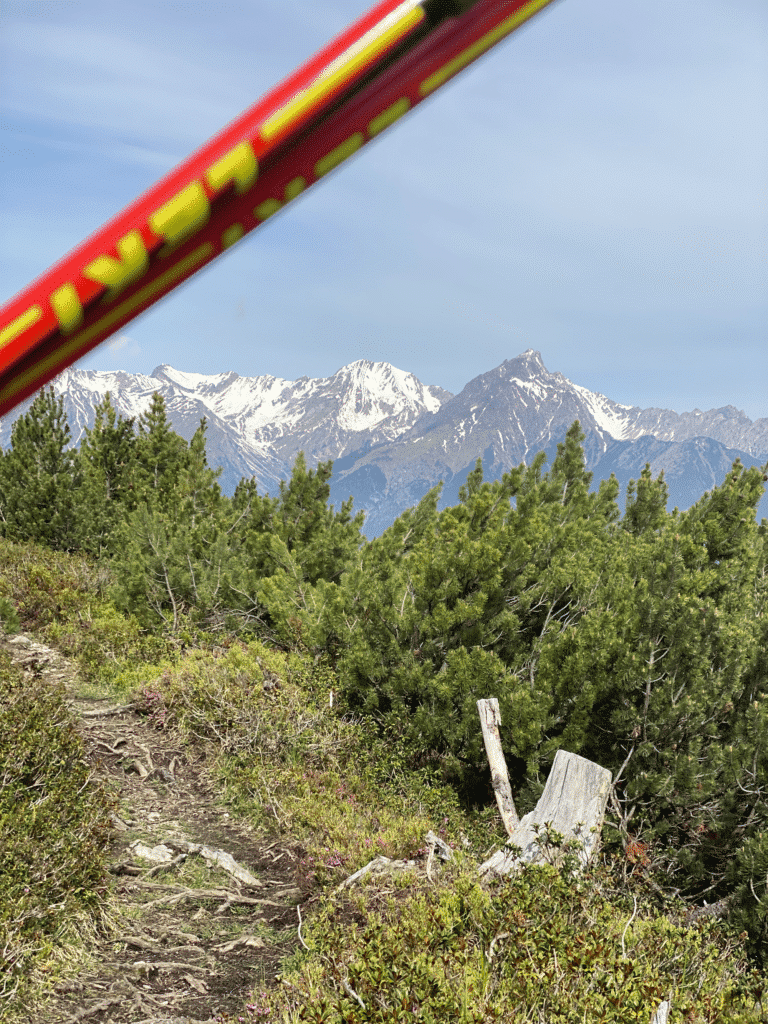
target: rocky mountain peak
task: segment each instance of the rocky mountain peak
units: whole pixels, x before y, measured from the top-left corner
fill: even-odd
[[[503,365],[509,370],[517,374],[526,376],[527,377],[550,376],[549,372],[545,366],[540,351],[532,349],[528,349],[519,356],[511,360],[506,360]]]

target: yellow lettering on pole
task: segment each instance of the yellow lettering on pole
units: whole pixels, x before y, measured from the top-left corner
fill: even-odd
[[[207,183],[214,191],[219,192],[229,183],[234,181],[237,193],[242,195],[254,184],[258,176],[258,162],[251,144],[247,141],[243,141],[236,146],[208,168],[205,174],[205,179]]]
[[[242,238],[244,234],[244,229],[242,223],[235,223],[228,228],[223,232],[221,237],[222,241],[222,248],[229,248]]]
[[[165,290],[173,285],[193,269],[213,255],[213,245],[205,243],[169,269],[162,275],[116,306],[95,323],[79,332],[24,372],[10,380],[0,391],[0,401],[11,399],[34,381],[42,379],[49,370],[71,358],[76,358],[91,341],[101,333],[150,303]]]
[[[288,202],[295,198],[306,189],[306,180],[302,177],[296,177],[285,186],[284,193],[285,201]]]
[[[358,149],[362,146],[364,141],[362,133],[357,132],[319,160],[315,166],[314,172],[316,177],[319,178],[325,175],[349,157]]]
[[[111,302],[124,288],[140,279],[148,269],[149,263],[147,251],[140,232],[134,229],[118,240],[116,247],[121,259],[116,259],[108,255],[100,255],[83,269],[83,276],[108,288],[105,298]]]
[[[532,0],[512,15],[483,36],[422,82],[419,90],[422,96],[425,96],[443,84],[446,80],[459,71],[551,2],[553,0]]]
[[[150,228],[158,235],[165,238],[168,244],[159,251],[159,256],[166,256],[179,244],[190,237],[208,221],[210,213],[210,205],[202,184],[198,181],[194,181],[147,218]]]
[[[0,331],[0,349],[4,348],[7,344],[14,340],[36,324],[42,316],[42,310],[39,305],[34,305],[18,317],[13,320]]]
[[[409,109],[411,104],[408,97],[404,97],[394,103],[370,121],[368,127],[368,131],[369,137],[373,137],[389,126],[406,113]]]
[[[260,221],[264,221],[278,211],[283,205],[277,199],[269,198],[257,206],[254,210],[254,216]]]
[[[80,326],[83,320],[83,308],[75,287],[70,283],[66,283],[57,289],[49,296],[49,300],[63,333],[70,334]]]

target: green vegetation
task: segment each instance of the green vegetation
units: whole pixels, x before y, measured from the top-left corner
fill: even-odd
[[[477,883],[473,864],[461,864],[433,887],[410,878],[400,889],[383,895],[371,886],[353,902],[331,899],[308,931],[309,952],[283,979],[283,991],[265,999],[259,1008],[267,1019],[343,1024],[421,1020],[435,1024],[454,1019],[468,1024],[587,1021],[591,1024],[647,1024],[658,1005],[672,994],[673,1020],[695,1022],[756,1022],[755,1004],[762,992],[761,976],[748,968],[736,938],[726,938],[711,927],[695,930],[682,927],[630,891],[619,891],[608,869],[593,870],[586,879],[567,878],[550,866],[529,868],[489,889]]]
[[[337,608],[325,613],[341,684],[351,707],[384,723],[415,760],[439,757],[444,774],[471,800],[478,800],[484,757],[474,701],[492,692],[500,698],[503,738],[523,810],[533,807],[556,750],[561,746],[596,761],[616,774],[621,830],[648,844],[657,867],[687,896],[735,893],[754,942],[763,942],[763,906],[747,896],[746,851],[755,848],[749,863],[761,863],[767,808],[765,797],[768,663],[766,659],[766,528],[756,526],[754,510],[762,492],[761,474],[736,464],[721,486],[684,513],[662,513],[666,495],[663,479],[652,481],[647,471],[631,493],[626,516],[619,521],[614,480],[591,494],[576,423],[546,475],[539,458],[490,485],[482,482],[480,466],[469,479],[457,507],[437,513],[433,494],[367,547],[342,581]],[[764,893],[765,877],[749,876],[757,897]]]
[[[281,987],[253,998],[250,1018],[283,1021],[647,1021],[662,998],[674,991],[672,1021],[759,1021],[763,962],[768,952],[768,712],[767,523],[754,520],[765,477],[737,462],[721,484],[686,512],[667,512],[665,480],[646,471],[630,485],[622,516],[615,478],[591,491],[577,422],[546,471],[542,455],[489,484],[478,462],[454,507],[438,511],[438,488],[369,544],[350,503],[328,508],[330,462],[309,470],[302,456],[276,499],[258,494],[254,481],[243,481],[231,499],[223,496],[206,459],[204,422],[188,444],[172,432],[159,394],[137,425],[118,419],[107,395],[80,450],[70,451],[61,405],[45,391],[14,427],[13,448],[0,459],[0,618],[6,630],[31,630],[77,662],[80,684],[133,699],[158,729],[172,729],[208,750],[229,800],[263,829],[292,837],[301,849],[298,880],[318,903]],[[67,933],[68,922],[101,912],[108,798],[69,766],[83,763],[60,693],[20,692],[17,673],[4,661],[0,813],[16,822],[0,868],[0,915],[14,978]],[[615,779],[603,861],[581,880],[544,868],[488,888],[477,884],[472,868],[499,837],[475,703],[487,695],[500,698],[504,745],[520,813],[533,807],[559,747],[609,767]],[[430,827],[466,851],[430,885],[411,878],[335,896],[332,887],[374,856],[415,857]],[[727,899],[730,921],[684,928],[684,907]],[[34,872],[26,843],[51,843],[63,860]],[[17,884],[32,910],[19,914]],[[54,514],[35,512],[46,500]]]
[[[0,940],[4,956],[0,972],[0,1010],[14,998],[22,998],[39,973],[49,971],[65,938],[100,925],[105,891],[104,856],[109,837],[111,801],[98,787],[89,785],[89,768],[61,691],[41,683],[30,684],[4,653],[0,653],[0,835]]]
[[[435,781],[433,772],[408,770],[402,760],[383,743],[370,724],[352,721],[332,710],[329,697],[336,683],[332,671],[303,654],[278,652],[252,640],[248,645],[237,643],[224,652],[189,651],[138,693],[139,706],[159,728],[179,730],[184,735],[212,744],[217,755],[219,776],[234,805],[258,825],[300,838],[303,856],[299,871],[303,888],[336,882],[375,855],[411,858],[423,845],[424,835],[430,828],[441,827],[456,835],[467,820],[452,789]]]

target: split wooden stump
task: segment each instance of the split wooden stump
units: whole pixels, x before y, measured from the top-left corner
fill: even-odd
[[[557,864],[568,851],[569,841],[576,841],[574,852],[579,867],[583,870],[597,849],[612,778],[610,771],[578,755],[561,750],[557,752],[544,792],[535,809],[520,820],[516,812],[499,733],[500,715],[497,698],[477,701],[486,749],[491,769],[493,786],[502,819],[509,836],[507,844],[477,869],[481,877],[509,874],[525,864],[547,862]],[[389,874],[415,868],[416,861],[392,860],[380,855],[340,884],[340,890],[351,886],[369,874]],[[452,855],[450,848],[430,831],[425,840],[430,852],[427,868],[428,878],[433,855],[448,861]],[[541,830],[555,831],[563,836],[563,843],[557,847],[546,843],[546,836]]]
[[[506,846],[481,865],[479,869],[480,876],[506,875],[526,864],[557,861],[575,840],[573,851],[582,870],[597,849],[612,778],[610,771],[578,755],[561,750],[557,751],[544,791],[534,810],[519,820],[515,809],[499,734],[500,716],[497,698],[489,698],[477,702],[497,801],[509,838]],[[565,841],[559,849],[545,847],[544,829],[560,833]]]

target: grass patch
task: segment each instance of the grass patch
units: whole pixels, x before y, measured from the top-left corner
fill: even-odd
[[[279,989],[254,992],[243,1019],[342,1024],[460,1021],[565,1024],[580,1020],[605,1024],[646,1024],[661,1001],[672,993],[675,1020],[696,1024],[763,1019],[755,1007],[764,981],[748,965],[741,940],[716,923],[689,930],[673,923],[673,907],[661,907],[602,867],[580,881],[559,874],[552,868],[536,868],[488,889],[478,884],[476,866],[501,831],[493,808],[474,814],[461,807],[454,792],[437,781],[438,770],[411,770],[396,750],[364,725],[330,706],[335,677],[323,664],[252,641],[218,653],[190,651],[141,693],[145,710],[159,728],[176,728],[215,746],[219,774],[234,805],[261,826],[299,842],[305,853],[298,867],[299,883],[313,899],[304,934],[308,947],[287,964]],[[341,897],[333,892],[339,881],[380,853],[397,858],[417,857],[430,827],[462,851],[434,888],[414,875],[396,876]]]
[[[106,573],[87,559],[0,541],[0,620],[14,622],[78,662],[82,692],[129,696],[158,730],[173,730],[206,747],[230,803],[259,827],[303,851],[296,873],[303,892],[303,948],[283,966],[281,986],[259,986],[239,1018],[276,1024],[436,1022],[535,1024],[647,1024],[661,1000],[672,994],[671,1022],[748,1024],[765,1018],[756,1006],[766,979],[746,960],[743,937],[712,921],[688,930],[677,925],[680,911],[606,863],[577,880],[544,866],[486,888],[477,882],[476,866],[503,837],[494,806],[470,812],[440,779],[440,764],[414,769],[397,744],[338,706],[338,678],[326,663],[256,641],[219,643],[212,636],[167,639],[149,634],[108,602]],[[0,937],[6,958],[0,969],[0,1019],[28,1021],[28,1007],[67,959],[84,954],[86,939],[105,925],[105,858],[111,800],[93,784],[61,690],[22,674],[0,657]],[[456,850],[456,858],[430,885],[419,873],[375,880],[350,893],[336,894],[337,883],[380,853],[393,858],[418,858],[427,829],[440,833]],[[184,884],[207,887],[219,878],[194,857],[177,872]]]
[[[36,974],[49,972],[58,952],[71,946],[77,934],[100,926],[106,889],[105,856],[109,836],[112,801],[102,789],[92,784],[81,741],[76,733],[61,689],[23,675],[4,654],[0,654],[0,829],[3,839],[0,849],[0,941],[4,956],[0,965],[0,1010],[24,1001]]]
[[[83,555],[66,554],[30,544],[14,544],[0,537],[0,620],[8,631],[34,633],[39,640],[53,646],[62,654],[75,662],[84,696],[103,695],[130,689],[136,675],[147,671],[147,667],[176,656],[183,641],[179,638],[173,640],[147,633],[133,616],[122,614],[106,596],[111,580],[110,568]]]
[[[299,868],[299,881],[305,889],[334,884],[378,854],[407,859],[422,853],[425,833],[432,828],[450,842],[488,841],[486,814],[475,820],[461,810],[455,792],[437,781],[435,771],[410,771],[397,755],[368,725],[340,714],[331,704],[335,680],[329,669],[305,656],[281,653],[255,641],[218,653],[190,651],[138,692],[137,701],[158,728],[175,729],[215,746],[217,771],[232,805],[257,825],[299,842],[305,852]]]

